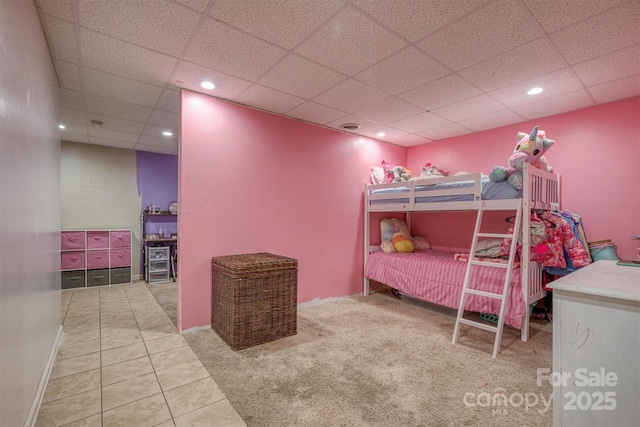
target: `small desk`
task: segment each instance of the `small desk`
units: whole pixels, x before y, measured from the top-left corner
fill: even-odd
[[[546,285],[553,290],[553,373],[549,373],[554,387],[554,426],[618,426],[623,427],[640,426],[640,267],[617,266],[616,261],[601,260]]]

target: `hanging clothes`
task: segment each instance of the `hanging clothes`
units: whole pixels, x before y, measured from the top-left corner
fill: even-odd
[[[565,215],[549,212],[543,212],[539,217],[548,222],[549,226],[547,229],[547,240],[550,245],[550,251],[546,254],[540,254],[542,265],[549,274],[558,275],[565,275],[589,264],[590,262],[588,255],[582,244],[576,236],[573,229],[577,231],[577,227],[574,222],[567,219],[571,215]]]

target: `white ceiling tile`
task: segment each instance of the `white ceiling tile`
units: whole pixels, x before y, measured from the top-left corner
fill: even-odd
[[[402,93],[399,97],[424,109],[428,110],[476,96],[482,93],[481,91],[464,80],[455,74],[451,74],[440,79],[415,89]]]
[[[468,13],[483,4],[487,0],[443,1],[400,1],[378,0],[355,0],[351,3],[356,6],[400,35],[413,42],[431,33]]]
[[[65,129],[60,131],[62,135],[64,135],[68,133],[72,134],[81,135],[89,135],[87,123],[86,122],[84,123],[65,123]]]
[[[395,122],[389,123],[394,127],[412,133],[420,132],[425,130],[450,124],[450,121],[447,120],[430,112],[423,112],[421,113]]]
[[[594,15],[604,11],[627,0],[589,0],[569,1],[547,0],[523,0],[529,10],[547,33],[553,32],[586,19]]]
[[[134,133],[122,132],[110,129],[95,126],[91,126],[88,128],[89,136],[94,137],[108,139],[116,140],[135,143],[138,139],[139,135]]]
[[[263,74],[285,56],[286,51],[269,43],[213,19],[209,18],[203,24],[191,43],[183,59],[212,69],[253,81]]]
[[[384,124],[397,121],[423,112],[422,109],[399,98],[395,97],[386,99],[381,102],[357,111],[357,115],[368,120]]]
[[[456,70],[460,70],[500,54],[544,36],[544,32],[536,22],[531,20],[530,14],[523,7],[521,3],[508,0],[502,0],[493,2],[419,42],[417,46],[439,61]]]
[[[181,61],[173,75],[173,80],[175,84],[182,88],[204,93],[205,91],[200,84],[204,81],[210,81],[216,85],[216,88],[207,92],[214,96],[225,99],[233,100],[251,85],[251,82],[205,67],[185,61]]]
[[[178,142],[178,128],[169,128],[164,126],[152,125],[147,125],[144,129],[143,134],[151,137],[163,139],[164,140]],[[161,134],[165,131],[169,131],[174,134],[171,136],[165,136]]]
[[[347,113],[309,101],[308,101],[286,112],[286,115],[292,117],[307,121],[314,123],[324,124],[331,122],[347,115]]]
[[[326,125],[330,127],[346,133],[354,133],[358,134],[368,129],[373,128],[380,126],[379,123],[369,121],[360,117],[353,115],[348,115],[328,123]],[[356,123],[361,126],[357,131],[351,132],[340,128],[340,125],[348,123]]]
[[[383,141],[389,141],[393,139],[402,137],[406,137],[410,133],[388,126],[376,126],[365,129],[356,131],[356,133],[369,138],[376,139]],[[386,134],[383,136],[376,136],[378,132],[383,132]]]
[[[496,128],[525,121],[525,118],[510,110],[504,110],[466,120],[459,121],[459,124],[475,132]]]
[[[154,145],[142,144],[135,144],[134,150],[139,151],[150,152],[164,154],[177,154],[177,149],[169,147],[159,147]]]
[[[467,134],[472,132],[468,129],[463,127],[457,124],[451,124],[431,129],[418,133],[419,135],[429,139],[433,141],[444,139]]]
[[[638,1],[632,1],[587,20],[566,28],[550,35],[551,39],[560,52],[571,65],[594,58],[622,48],[640,43],[640,9]]]
[[[153,50],[177,57],[181,56],[193,32],[197,25],[201,15],[194,11],[166,1],[109,1],[79,0],[78,7],[80,22],[82,26]]]
[[[60,88],[60,105],[62,108],[66,108],[74,110],[79,110],[83,111],[86,109],[85,98],[81,92]]]
[[[404,136],[395,136],[391,138],[387,139],[388,142],[402,146],[406,147],[415,146],[427,143],[434,142],[431,139],[414,134],[408,134]]]
[[[583,86],[572,70],[568,68],[563,69],[533,78],[489,93],[494,98],[509,107],[518,106],[567,93],[581,89]],[[543,92],[537,95],[528,95],[527,91],[534,87],[544,88]]]
[[[177,2],[200,12],[204,12],[209,4],[209,0],[177,0]]]
[[[87,107],[87,111],[91,113],[133,121],[146,123],[151,115],[153,110],[148,107],[137,105],[103,97],[91,95],[86,95]]]
[[[136,143],[126,141],[107,139],[109,138],[94,137],[90,137],[89,143],[104,146],[126,149],[133,149]]]
[[[73,17],[72,0],[36,0],[36,6],[42,8],[42,11],[47,14],[68,21],[73,22]]]
[[[573,68],[578,76],[587,87],[593,86],[614,80],[635,75],[640,79],[640,45],[637,45],[624,49],[596,58],[577,64]]]
[[[254,84],[237,98],[237,102],[263,110],[283,114],[304,102],[304,100],[295,96],[276,91],[277,90]]]
[[[96,69],[124,77],[160,85],[165,84],[177,62],[176,58],[144,48],[89,30],[81,29],[80,34],[83,66]]]
[[[145,124],[140,122],[105,116],[100,114],[88,113],[88,120],[97,120],[103,123],[102,128],[107,129],[123,132],[131,134],[140,134],[144,130]]]
[[[146,135],[142,135],[137,143],[150,146],[163,147],[169,149],[176,149],[178,146],[178,141],[174,139],[170,139],[158,137],[154,137]]]
[[[65,134],[61,134],[61,140],[72,142],[81,143],[89,143],[89,139],[88,135],[83,135],[68,133],[63,133]]]
[[[489,91],[510,85],[521,81],[565,67],[566,64],[553,47],[546,39],[542,38],[517,48],[507,53],[498,56],[461,71],[460,74],[471,83],[484,90]]]
[[[84,81],[87,93],[110,98],[126,102],[150,107],[154,107],[163,91],[162,87],[145,83],[106,73],[85,67],[83,70]]]
[[[379,102],[389,97],[389,95],[375,88],[353,79],[348,79],[322,94],[314,98],[314,101],[338,110],[343,110],[350,113],[357,111]]]
[[[85,111],[74,110],[65,108],[60,109],[60,118],[63,123],[72,123],[85,125],[88,123],[87,114]]]
[[[640,95],[640,78],[636,76],[629,77],[609,82],[588,88],[589,91],[598,103],[604,103],[616,100]]]
[[[513,108],[517,113],[529,120],[540,118],[588,107],[594,105],[594,103],[585,90],[581,90],[536,102]]]
[[[174,129],[179,129],[180,125],[180,118],[179,114],[166,111],[159,110],[155,110],[151,116],[149,120],[149,124],[166,127]]]
[[[74,30],[74,24],[70,22],[60,19],[50,15],[43,14],[42,19],[49,43],[50,50],[52,55],[55,60],[61,60],[74,63],[78,63],[78,59],[76,51],[76,40]]]
[[[489,113],[500,111],[505,109],[505,106],[487,95],[479,95],[479,96],[461,101],[442,107],[432,110],[436,114],[454,122],[480,116]]]
[[[80,70],[77,64],[59,60],[55,62],[56,73],[58,77],[61,87],[77,91],[81,90]]]
[[[413,47],[409,47],[387,58],[381,62],[371,67],[356,75],[355,78],[372,86],[384,89],[387,92],[395,95],[417,87],[447,75],[449,72],[445,67],[427,57],[424,53]]]
[[[162,110],[176,113],[180,113],[180,95],[179,90],[165,89],[163,93],[157,106],[158,109]]]
[[[343,0],[321,0],[253,1],[217,0],[209,12],[212,17],[241,29],[262,39],[267,40],[288,49],[294,48],[302,40],[306,38],[342,6]]]
[[[328,68],[324,67],[306,59],[296,55],[289,55],[277,64],[262,77],[257,81],[262,85],[267,86],[294,95],[306,98],[311,98],[325,91],[347,78],[343,75],[338,73]]]
[[[299,47],[295,51],[300,54],[333,69],[348,75],[352,75],[378,62],[387,56],[401,49],[406,45],[404,41],[355,9],[348,7],[341,12],[308,39]]]

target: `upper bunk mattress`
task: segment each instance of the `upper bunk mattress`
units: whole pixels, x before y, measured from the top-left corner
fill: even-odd
[[[437,202],[468,201],[473,201],[473,194],[463,194],[428,196],[423,194],[429,191],[438,190],[473,188],[474,181],[471,180],[467,181],[462,181],[429,185],[420,185],[415,187],[417,197],[414,201],[418,203]],[[508,181],[495,182],[490,180],[488,176],[482,176],[481,182],[482,190],[481,194],[482,200],[492,200],[515,199],[521,197],[521,192],[509,184]],[[370,193],[374,195],[389,194],[398,194],[398,198],[379,200],[372,200],[371,204],[386,203],[407,203],[409,199],[401,195],[409,191],[407,187],[394,187],[396,188],[375,189]]]

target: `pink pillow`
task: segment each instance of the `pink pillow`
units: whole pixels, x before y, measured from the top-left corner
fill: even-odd
[[[390,183],[394,182],[394,178],[393,169],[396,166],[392,164],[384,160],[382,162],[382,166],[384,170],[385,182]]]

